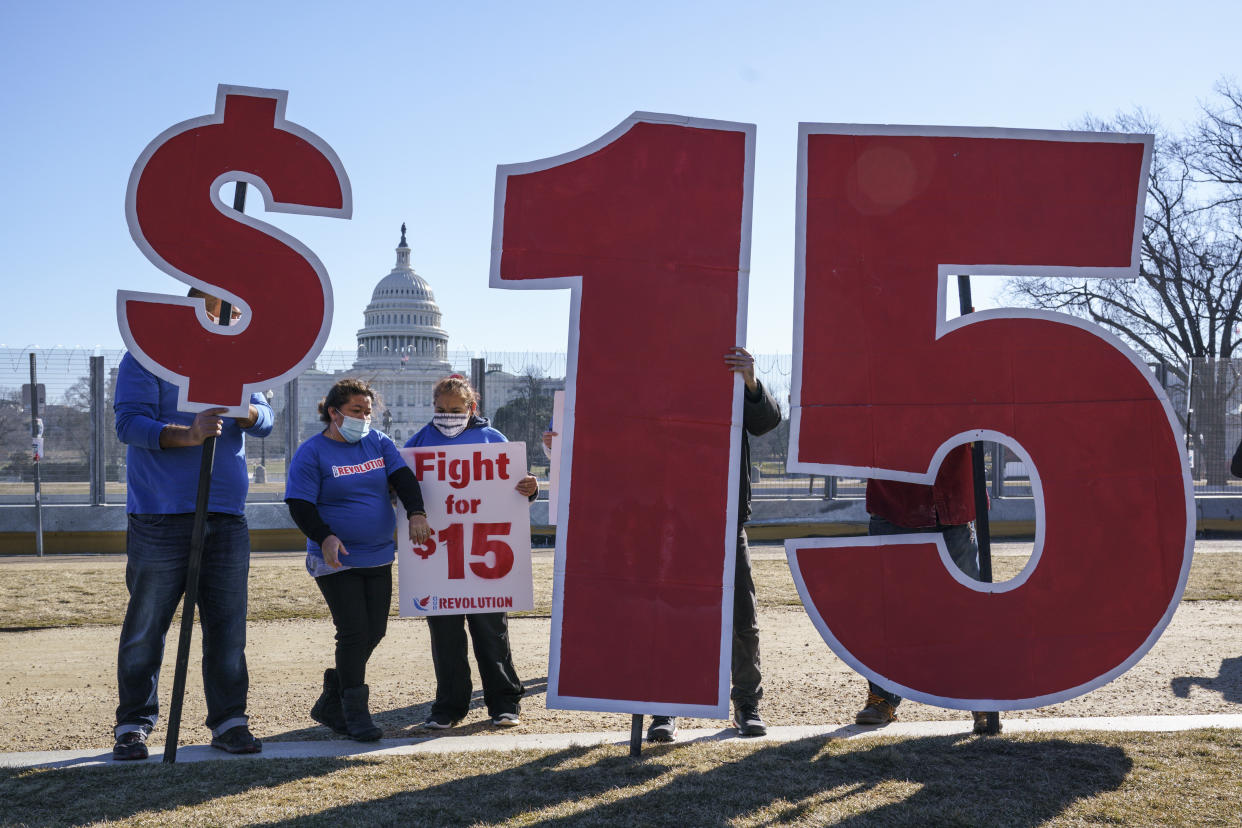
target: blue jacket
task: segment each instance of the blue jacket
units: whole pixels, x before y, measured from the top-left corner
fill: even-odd
[[[194,512],[202,450],[201,446],[162,449],[159,444],[160,433],[167,424],[192,425],[195,414],[177,411],[178,388],[149,372],[127,352],[119,365],[114,403],[115,425],[118,439],[127,445],[127,512],[143,514],[177,514]],[[225,418],[222,433],[217,441],[208,511],[239,515],[243,514],[248,485],[245,451],[245,433],[262,439],[272,431],[273,411],[261,395],[253,394],[250,401],[259,414],[256,423],[243,432],[234,418]]]

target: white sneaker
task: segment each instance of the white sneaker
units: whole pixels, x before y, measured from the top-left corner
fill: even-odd
[[[491,718],[492,726],[505,728],[510,727],[515,727],[521,725],[520,716],[516,713],[503,713]]]

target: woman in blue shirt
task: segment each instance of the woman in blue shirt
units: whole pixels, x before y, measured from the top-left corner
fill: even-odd
[[[427,617],[437,684],[436,698],[429,716],[422,726],[428,729],[447,729],[459,722],[467,714],[472,689],[464,624],[468,627],[483,687],[485,701],[493,726],[512,727],[520,724],[520,702],[524,689],[513,666],[507,630],[507,613],[499,612],[462,615],[435,615]],[[508,442],[503,434],[490,426],[487,419],[477,415],[477,395],[465,377],[454,374],[438,382],[434,389],[435,413],[432,421],[408,440],[404,447],[452,445],[475,443]],[[535,477],[528,474],[515,486],[517,493],[532,500],[537,496],[538,486]]]
[[[318,409],[326,429],[300,445],[289,466],[285,497],[294,521],[308,538],[306,565],[329,606],[336,630],[335,669],[325,670],[323,692],[310,711],[313,719],[358,741],[374,741],[383,734],[370,717],[365,672],[367,660],[385,634],[391,601],[395,521],[388,488],[393,487],[407,512],[410,539],[421,544],[430,534],[418,482],[387,435],[369,428],[375,393],[364,381],[344,378],[332,387]]]

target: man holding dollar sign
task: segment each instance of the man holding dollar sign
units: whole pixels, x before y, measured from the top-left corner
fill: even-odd
[[[203,677],[212,746],[233,753],[258,753],[262,744],[249,732],[246,711],[248,677],[245,656],[249,538],[244,512],[248,481],[245,459],[245,435],[262,438],[272,431],[273,411],[260,393],[251,395],[248,418],[222,419],[223,407],[193,414],[177,411],[178,387],[150,373],[128,352],[119,365],[114,406],[118,439],[127,444],[127,554],[126,583],[130,597],[121,633],[118,656],[119,703],[116,714],[114,758],[121,760],[147,759],[146,739],[158,720],[158,680],[166,633],[184,591],[193,524],[202,444],[209,437],[218,437],[209,499],[198,600],[203,634]],[[202,298],[209,320],[219,319],[220,300],[191,289],[190,296]]]

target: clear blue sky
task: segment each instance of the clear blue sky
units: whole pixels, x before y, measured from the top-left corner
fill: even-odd
[[[636,109],[757,123],[758,127],[749,342],[757,353],[791,350],[795,141],[798,121],[1064,128],[1087,113],[1107,115],[1141,106],[1173,128],[1192,119],[1220,76],[1242,74],[1242,2],[1043,1],[1039,2],[642,2],[612,3],[178,2],[70,3],[5,3],[0,18],[5,199],[0,204],[4,283],[10,308],[0,326],[0,343],[120,347],[113,308],[117,288],[182,293],[184,289],[150,265],[130,240],[122,209],[133,161],[152,138],[176,122],[211,112],[217,82],[289,89],[288,117],[324,137],[340,155],[353,184],[354,219],[268,216],[317,251],[333,278],[337,311],[328,348],[352,348],[372,286],[391,267],[400,223],[408,221],[415,268],[431,281],[455,349],[565,350],[568,301],[563,293],[489,290],[487,284],[495,166],[562,153],[594,139]]]

